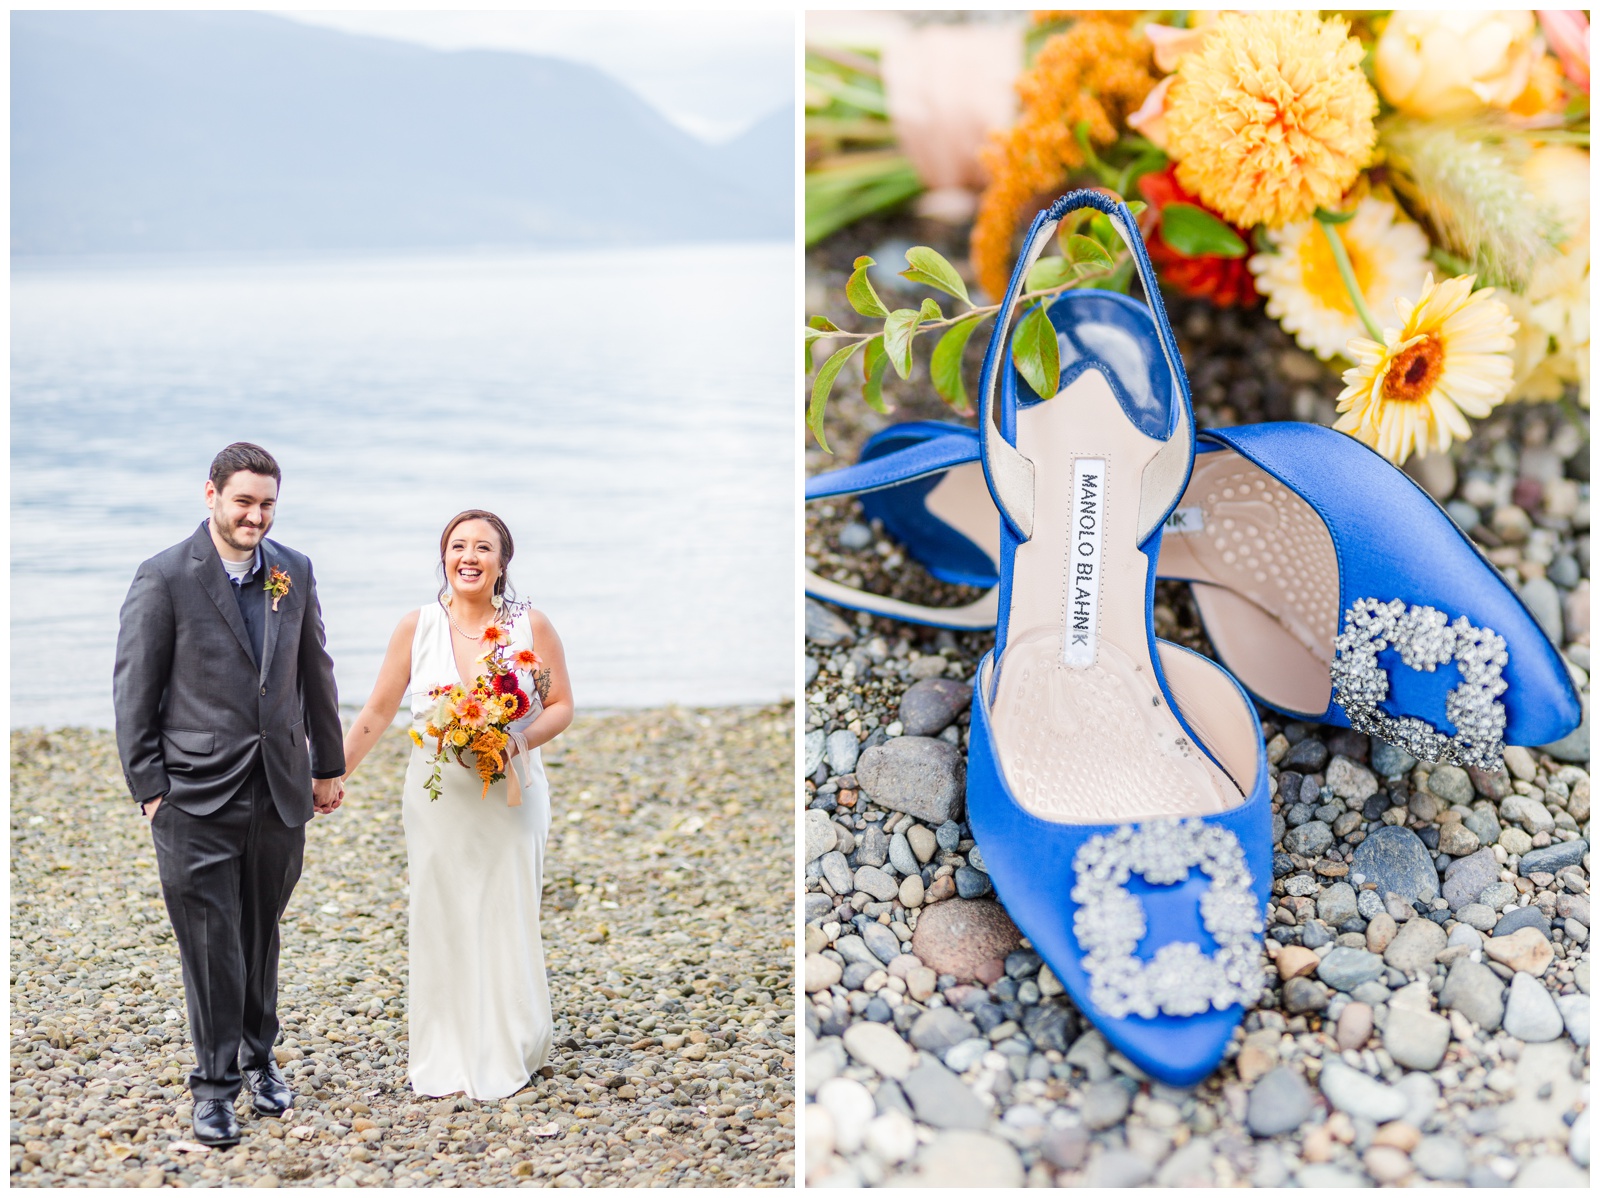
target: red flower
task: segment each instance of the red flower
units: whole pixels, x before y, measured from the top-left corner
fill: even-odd
[[[511,720],[521,719],[531,710],[531,702],[527,694],[518,689],[506,693],[514,693],[518,701],[518,706],[515,712],[510,716]]]
[[[508,672],[495,675],[493,679],[493,687],[496,693],[503,694],[510,694],[518,689],[516,677],[513,673]]]
[[[1142,176],[1138,188],[1148,204],[1145,235],[1149,256],[1160,278],[1184,294],[1209,299],[1220,306],[1253,306],[1258,297],[1247,263],[1248,256],[1233,258],[1210,255],[1191,257],[1180,254],[1166,243],[1159,231],[1159,216],[1167,204],[1177,202],[1206,207],[1177,184],[1174,167],[1170,166],[1164,172]],[[1249,234],[1234,226],[1234,231],[1249,245]]]

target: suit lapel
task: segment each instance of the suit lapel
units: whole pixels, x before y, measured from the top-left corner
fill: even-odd
[[[273,569],[282,563],[269,541],[263,537],[261,545],[263,557],[261,575],[258,581],[265,616],[264,629],[264,640],[260,673],[261,682],[265,682],[274,651],[280,614],[272,611],[271,598],[266,585]]]
[[[192,555],[195,560],[195,574],[202,587],[212,600],[249,658],[253,660],[254,654],[250,638],[232,591],[232,584],[211,541],[207,523],[203,522],[191,541]]]

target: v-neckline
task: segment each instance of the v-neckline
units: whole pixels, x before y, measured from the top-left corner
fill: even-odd
[[[442,613],[445,617],[443,631],[447,644],[448,658],[452,667],[451,671],[457,685],[461,686],[465,692],[470,693],[474,686],[463,681],[459,662],[455,654],[453,634],[455,630],[447,607],[441,601],[439,605]],[[507,630],[508,638],[512,632],[508,626]],[[479,674],[475,676],[474,682],[483,675]],[[480,645],[483,643],[480,636]]]

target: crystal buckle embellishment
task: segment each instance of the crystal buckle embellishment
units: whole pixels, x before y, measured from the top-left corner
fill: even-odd
[[[1083,965],[1091,980],[1090,1000],[1110,1017],[1171,1015],[1181,1017],[1253,1002],[1260,994],[1263,980],[1260,935],[1264,928],[1242,847],[1234,833],[1196,819],[1120,826],[1115,832],[1092,837],[1079,848],[1073,861],[1077,879],[1070,896],[1080,906],[1074,917],[1074,935],[1085,953]],[[1219,947],[1210,957],[1196,943],[1179,941],[1163,945],[1148,963],[1133,955],[1147,928],[1144,905],[1125,885],[1134,873],[1159,886],[1183,881],[1197,865],[1212,881],[1200,904],[1203,925]]]
[[[1428,762],[1446,762],[1493,771],[1501,766],[1507,716],[1499,697],[1508,688],[1501,672],[1509,660],[1504,639],[1491,629],[1474,627],[1463,615],[1452,623],[1444,612],[1429,606],[1362,597],[1345,612],[1330,671],[1335,697],[1355,729],[1375,736]],[[1390,694],[1390,676],[1378,660],[1379,651],[1392,647],[1407,667],[1429,673],[1454,660],[1463,681],[1446,695],[1445,717],[1457,730],[1453,737],[1418,717],[1396,717],[1377,708]]]

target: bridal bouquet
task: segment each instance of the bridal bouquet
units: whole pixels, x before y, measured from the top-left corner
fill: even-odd
[[[486,668],[469,690],[458,683],[433,687],[428,695],[437,702],[425,728],[427,738],[434,740],[433,771],[425,786],[433,801],[442,794],[442,770],[447,754],[463,767],[475,768],[483,782],[483,798],[492,784],[506,778],[510,760],[505,751],[512,738],[511,725],[530,711],[531,699],[518,681],[518,672],[534,673],[542,662],[532,649],[510,651],[508,630],[498,622],[487,627],[482,638],[489,648],[479,661]],[[423,733],[411,730],[412,740],[421,748],[424,744]],[[470,766],[463,756],[469,752],[475,755],[475,763]]]

